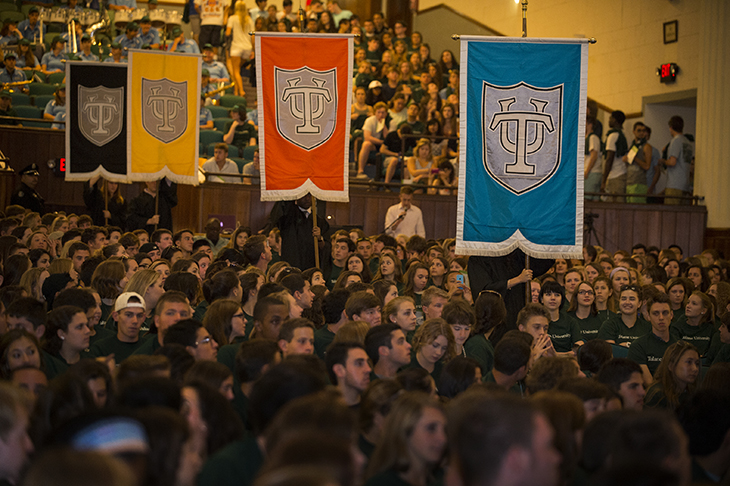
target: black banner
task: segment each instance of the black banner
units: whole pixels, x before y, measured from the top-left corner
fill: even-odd
[[[127,164],[127,64],[103,63],[69,62],[67,68],[67,84],[66,151],[67,161],[66,180],[86,180],[94,175],[100,175],[109,180],[126,182]]]

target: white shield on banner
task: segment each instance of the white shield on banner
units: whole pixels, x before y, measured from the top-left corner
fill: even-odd
[[[188,118],[187,109],[187,82],[174,82],[166,78],[152,80],[142,77],[142,94],[141,99],[142,125],[147,133],[164,143],[170,143],[184,134],[187,129]]]
[[[512,86],[497,86],[483,81],[482,100],[482,149],[484,166],[489,175],[498,183],[516,195],[520,195],[538,187],[548,181],[559,167],[561,159],[563,91],[563,85],[546,88],[538,88],[522,82]]]
[[[316,71],[305,66],[296,70],[275,69],[276,101],[276,118],[278,131],[286,140],[303,149],[309,151],[325,143],[333,135],[337,120],[337,75],[336,68],[326,71]]]
[[[100,147],[106,144],[118,136],[122,130],[124,117],[123,106],[124,88],[110,88],[99,86],[91,88],[78,85],[78,125],[81,132],[89,141]]]

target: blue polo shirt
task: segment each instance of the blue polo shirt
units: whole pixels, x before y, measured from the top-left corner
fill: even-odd
[[[129,39],[126,34],[122,34],[118,36],[113,40],[121,45],[123,49],[127,50],[128,49],[140,49],[142,45],[142,39],[138,36],[133,37],[135,38]]]
[[[26,61],[25,56],[18,56],[17,60],[16,61],[16,68],[17,68],[21,69],[26,67]],[[37,57],[33,56],[35,61],[35,67],[39,67],[40,63],[40,62]]]
[[[224,64],[223,63],[215,61],[209,64],[204,62],[202,64],[202,69],[206,69],[209,71],[211,79],[231,78]]]
[[[40,37],[40,20],[36,22],[35,26],[31,27],[28,19],[21,21],[18,25],[18,29],[24,38],[30,40],[32,43],[35,39]],[[47,26],[45,24],[43,27],[43,33],[45,34],[47,30]]]
[[[57,105],[55,100],[50,100],[47,104],[44,111],[44,114],[48,114],[53,116],[54,118],[60,113],[66,113],[66,107],[64,104],[63,106]]]
[[[63,52],[59,53],[56,57],[51,50],[43,55],[41,61],[41,65],[46,65],[48,71],[53,71],[57,69],[61,70],[61,71],[65,70],[65,64],[61,61],[68,60],[68,56]]]
[[[124,6],[136,9],[137,7],[136,0],[109,0],[109,5],[122,6]]]
[[[143,45],[146,44],[150,45],[160,44],[161,42],[158,29],[154,27],[150,27],[150,29],[147,34],[143,34],[140,28],[139,38],[141,39]]]
[[[26,74],[16,67],[16,68],[11,75],[5,67],[0,73],[0,83],[4,83],[21,82],[26,80]]]
[[[202,126],[213,120],[213,116],[211,111],[205,107],[201,107],[200,114],[200,126]]]
[[[177,45],[177,49],[174,51],[176,52],[194,54],[200,54],[200,50],[198,45],[195,41],[186,39],[183,43]],[[173,43],[172,41],[168,47],[168,50],[171,51],[172,49]]]
[[[79,60],[84,61],[98,62],[99,61],[99,57],[92,53],[91,52],[88,56],[82,52],[80,52],[75,55],[77,56]]]
[[[109,57],[103,60],[104,63],[111,63],[115,62],[113,58],[114,57]],[[122,57],[119,63],[126,63],[128,62],[126,58]]]

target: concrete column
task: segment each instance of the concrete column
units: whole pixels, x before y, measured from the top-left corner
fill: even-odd
[[[697,109],[696,152],[696,161],[694,194],[704,196],[708,212],[707,228],[730,229],[730,60],[730,37],[727,33],[727,28],[730,23],[730,2],[723,0],[702,0],[700,15],[700,37]],[[678,33],[681,37],[681,25]]]

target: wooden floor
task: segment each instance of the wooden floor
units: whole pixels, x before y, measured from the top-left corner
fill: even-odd
[[[730,229],[706,229],[707,212],[704,206],[671,206],[609,203],[586,201],[585,212],[599,214],[594,224],[598,239],[607,250],[628,249],[637,242],[665,248],[672,244],[679,244],[687,255],[699,254],[706,246],[724,251],[726,256],[730,256]],[[76,212],[84,211],[82,182],[63,182],[63,175],[55,175],[46,168],[48,160],[64,157],[64,132],[41,129],[18,129],[11,127],[0,127],[0,149],[10,160],[10,166],[17,172],[32,162],[39,164],[41,173],[38,190],[45,198],[49,209]],[[209,214],[230,215],[237,222],[257,230],[265,224],[274,203],[261,202],[258,187],[233,184],[216,184],[208,183],[198,187],[180,186],[178,190],[179,205],[172,211],[176,229],[191,228],[197,232],[201,231]],[[354,225],[362,227],[367,235],[382,232],[386,209],[399,201],[396,193],[381,191],[370,191],[351,185],[349,203],[327,203],[324,213],[329,219],[331,226]],[[456,196],[417,195],[414,202],[422,209],[427,238],[447,238],[456,235]],[[19,183],[16,177],[0,174],[0,204],[4,207],[10,199],[10,189]],[[140,193],[141,184],[122,186],[122,193],[128,200]],[[591,243],[598,244],[594,235]]]

